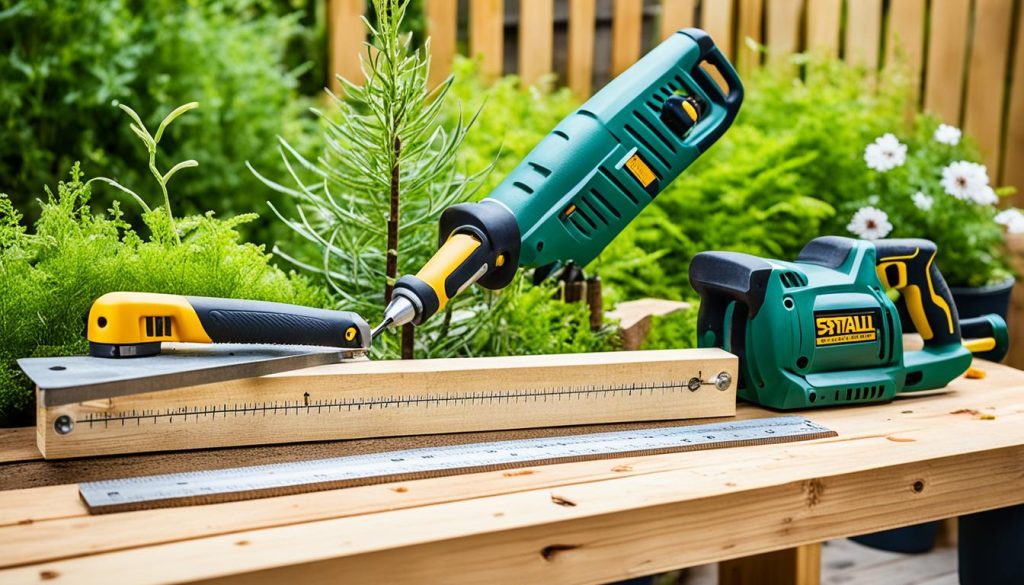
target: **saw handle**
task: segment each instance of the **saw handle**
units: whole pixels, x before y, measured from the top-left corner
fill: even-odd
[[[93,303],[88,320],[88,335],[92,355],[99,357],[131,357],[158,353],[162,342],[226,343],[308,345],[358,349],[368,349],[370,338],[368,324],[355,313],[260,301],[173,295],[153,293],[113,292],[102,296]]]
[[[720,122],[709,126],[698,135],[693,137],[700,151],[704,152],[720,138],[731,125],[737,114],[743,101],[744,91],[742,83],[734,67],[715,44],[708,32],[695,28],[689,28],[678,31],[695,41],[700,51],[700,55],[689,74],[711,103],[711,109],[722,111]],[[711,65],[719,74],[726,85],[725,91],[709,72],[700,66],[704,64]],[[702,112],[700,117],[704,119],[706,112]]]
[[[875,245],[877,257],[876,271],[879,279],[885,287],[899,292],[914,325],[928,346],[960,345],[961,341],[960,323],[955,303],[950,291],[935,262],[937,247],[932,241],[921,239],[876,240]]]

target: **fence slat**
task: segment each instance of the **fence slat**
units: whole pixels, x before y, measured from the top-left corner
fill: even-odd
[[[617,75],[625,70],[639,59],[641,50],[641,40],[643,12],[643,0],[613,0],[612,46],[612,74]]]
[[[886,67],[893,67],[905,63],[910,80],[911,88],[915,100],[921,93],[922,70],[924,51],[924,40],[926,19],[925,0],[890,0],[889,24],[887,34],[885,61]]]
[[[1024,206],[1024,7],[1018,11],[1018,17],[1016,27],[1016,46],[1007,120],[1006,142],[1000,183],[1018,187],[1018,192],[1014,197],[1015,206]]]
[[[732,60],[734,55],[733,46],[733,2],[726,0],[711,1],[705,0],[702,4],[702,13],[701,17],[702,27],[712,38],[719,49],[728,59]]]
[[[779,65],[788,63],[788,57],[799,49],[800,20],[802,4],[802,0],[772,0],[768,5],[766,27],[766,44],[768,52],[768,62]]]
[[[525,86],[535,84],[538,79],[552,71],[553,33],[553,0],[520,0],[519,53],[519,74]]]
[[[927,70],[925,84],[924,104],[926,109],[940,116],[945,122],[959,126],[961,107],[961,90],[963,86],[969,16],[970,0],[943,0],[932,4],[931,26],[929,34]]]
[[[878,67],[881,43],[882,9],[882,0],[858,0],[847,4],[847,28],[845,42],[845,60],[850,64],[865,67],[873,78]]]
[[[434,86],[442,81],[450,74],[452,62],[456,51],[457,19],[458,0],[425,0],[425,11],[427,23],[427,33],[430,38],[430,44],[431,66],[429,78],[430,85]]]
[[[761,52],[753,50],[747,47],[747,40],[750,39],[757,43],[763,43],[762,29],[764,0],[740,0],[738,14],[737,37],[735,41],[736,51],[736,66],[741,77],[746,77],[761,63]]]
[[[972,51],[967,76],[967,93],[964,116],[964,128],[978,143],[985,161],[997,177],[1000,157],[1001,135],[1003,123],[1003,104],[1004,92],[1007,88],[1006,75],[1010,46],[1013,9],[1013,0],[976,0]]]
[[[340,92],[340,84],[335,76],[339,75],[354,83],[362,83],[362,76],[359,57],[365,51],[366,30],[361,20],[366,8],[364,0],[329,0],[328,5],[329,49],[330,89],[336,93]]]
[[[469,4],[469,45],[470,57],[481,59],[480,66],[482,75],[488,79],[493,79],[502,75],[504,54],[503,50],[504,38],[504,5],[503,0],[475,0]]]
[[[660,33],[661,39],[665,39],[679,30],[685,28],[694,26],[695,4],[695,0],[662,0],[661,5],[661,14]]]
[[[596,11],[596,0],[569,0],[569,12],[567,66],[567,85],[578,96],[584,98],[589,97],[591,90],[593,65],[594,35]]]
[[[840,42],[840,23],[842,8],[842,0],[809,0],[807,6],[807,49],[820,52],[830,57],[838,57]]]

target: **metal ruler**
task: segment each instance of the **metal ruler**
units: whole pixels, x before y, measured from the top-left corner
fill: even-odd
[[[719,423],[467,444],[397,451],[278,464],[160,475],[85,483],[80,485],[81,497],[92,514],[233,501],[381,483],[548,464],[807,440],[837,436],[834,432],[800,416],[782,416]]]

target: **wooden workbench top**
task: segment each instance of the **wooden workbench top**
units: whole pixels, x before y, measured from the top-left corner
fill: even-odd
[[[78,498],[76,481],[170,470],[319,457],[444,442],[490,439],[491,435],[383,440],[57,462],[35,461],[28,431],[4,431],[0,444],[0,514],[0,582],[121,582],[144,583],[231,579],[270,583],[292,578],[304,583],[478,583],[491,581],[596,583],[737,557],[1024,502],[1024,372],[984,362],[986,380],[957,380],[943,393],[900,399],[890,404],[808,411],[801,414],[838,432],[835,439],[535,467],[204,506],[89,516]],[[757,407],[741,406],[740,417],[772,416]],[[564,431],[522,432],[525,437]]]

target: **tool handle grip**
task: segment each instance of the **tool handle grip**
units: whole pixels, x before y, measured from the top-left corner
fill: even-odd
[[[695,136],[698,149],[702,152],[706,150],[720,138],[731,125],[737,114],[743,101],[744,93],[743,85],[734,67],[715,44],[707,32],[696,28],[688,28],[678,32],[692,38],[697,44],[700,50],[700,55],[689,74],[711,102],[711,109],[721,111],[720,122],[709,126],[701,133]],[[727,92],[723,90],[711,75],[700,66],[705,63],[711,65],[721,76],[727,87]]]
[[[996,314],[989,314],[978,317],[960,320],[961,333],[965,344],[973,353],[978,353],[972,346],[973,342],[991,340],[991,346],[982,348],[980,357],[998,362],[1005,358],[1009,347],[1009,341],[1007,325],[1004,319]]]
[[[488,240],[475,233],[460,232],[451,235],[436,253],[421,269],[416,275],[407,275],[400,278],[396,284],[394,294],[410,298],[417,310],[413,323],[418,325],[445,307],[450,299],[466,288],[486,273],[490,267],[492,254]]]
[[[951,292],[934,261],[937,250],[933,242],[922,239],[893,239],[875,241],[877,259],[876,270],[880,281],[885,287],[898,290],[915,327],[925,341],[926,346],[960,345],[961,335],[958,313]]]
[[[363,319],[354,313],[271,302],[188,296],[187,299],[195,311],[204,329],[213,343],[234,343],[308,345],[361,349],[368,343],[368,327]]]

